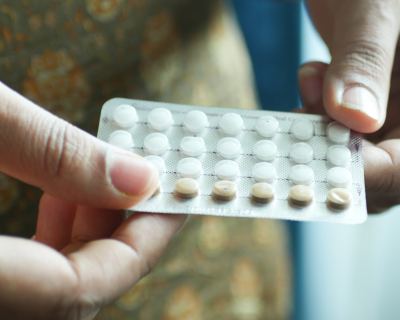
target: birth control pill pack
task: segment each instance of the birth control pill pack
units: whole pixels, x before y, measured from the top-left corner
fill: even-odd
[[[123,148],[146,158],[158,169],[160,176],[159,189],[150,199],[130,209],[139,212],[210,215],[236,217],[267,218],[352,224],[363,223],[367,217],[362,151],[362,139],[360,134],[325,116],[260,110],[248,110],[229,108],[205,107],[115,98],[105,103],[102,109],[98,134],[98,138],[118,147]]]

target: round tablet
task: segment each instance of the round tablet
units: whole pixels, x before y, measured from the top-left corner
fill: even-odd
[[[351,173],[347,168],[339,167],[335,167],[328,170],[326,180],[329,185],[336,188],[346,188],[350,186],[352,182],[352,177]]]
[[[336,121],[331,123],[330,123],[327,128],[327,135],[329,140],[334,143],[339,144],[346,144],[349,142],[350,138],[350,129],[347,127]]]
[[[252,170],[252,176],[255,181],[260,182],[265,182],[272,183],[276,179],[277,173],[275,166],[270,163],[262,162],[255,165]]]
[[[161,157],[152,155],[150,156],[146,156],[145,159],[146,159],[152,164],[156,167],[159,173],[159,177],[160,176],[164,173],[165,169],[165,163],[163,159]]]
[[[303,142],[299,142],[292,145],[291,150],[290,148],[289,156],[292,161],[299,164],[306,164],[312,161],[314,157],[314,152],[312,147],[308,144]]]
[[[229,160],[222,160],[215,165],[215,175],[221,180],[230,180],[232,181],[236,179],[239,173],[239,167],[237,163],[233,161]]]
[[[191,157],[195,157],[201,155],[205,150],[205,144],[203,138],[197,137],[184,137],[181,142],[180,147],[180,149],[184,155]]]
[[[194,198],[198,195],[199,191],[199,185],[197,181],[193,179],[189,178],[182,178],[175,183],[173,195],[177,198],[182,199],[190,199]]]
[[[172,115],[170,111],[164,108],[156,108],[151,111],[149,115],[147,120],[150,127],[155,130],[160,131],[164,131],[168,129],[173,123],[173,119]]]
[[[188,112],[185,116],[184,121],[184,125],[187,131],[194,133],[198,133],[204,130],[209,125],[207,115],[203,112],[195,110]]]
[[[295,207],[299,207],[301,208],[309,206],[313,201],[314,196],[314,192],[310,187],[302,185],[299,185],[292,187],[289,192],[289,196],[288,198],[289,204],[290,204]]]
[[[144,143],[144,147],[146,151],[150,154],[156,155],[160,155],[166,152],[169,147],[169,144],[168,139],[164,134],[158,133],[152,133],[145,138]]]
[[[310,120],[306,119],[295,119],[292,124],[290,131],[293,137],[299,140],[304,140],[302,141],[308,140],[312,138],[314,134],[314,128],[313,124]]]
[[[156,197],[159,193],[160,195],[161,189],[161,183],[159,182],[158,186],[154,193],[152,194],[150,198]]]
[[[295,165],[290,169],[289,178],[293,184],[298,185],[310,185],[314,180],[314,174],[313,170],[309,167],[305,165]]]
[[[219,123],[219,128],[221,132],[227,135],[237,135],[243,130],[244,126],[243,120],[241,116],[235,113],[227,113],[222,116]]]
[[[198,159],[194,158],[184,158],[178,162],[178,172],[181,177],[186,178],[198,178],[202,173],[202,165],[200,161]]]
[[[117,107],[113,113],[113,119],[114,121],[119,127],[124,128],[128,128],[134,126],[138,119],[137,113],[135,108],[129,105],[121,105]]]
[[[231,181],[227,181],[223,180],[221,181],[217,181],[213,186],[212,195],[212,199],[216,201],[226,202],[234,200],[236,197],[237,191],[237,187],[235,183]]]
[[[126,131],[121,130],[117,130],[110,134],[109,139],[108,137],[108,142],[113,145],[127,150],[131,149],[134,145],[133,140],[131,134]]]
[[[279,122],[274,117],[270,116],[262,116],[257,119],[255,127],[256,130],[259,135],[266,138],[271,138],[275,136],[275,134],[279,132]]]
[[[232,159],[236,158],[240,155],[241,151],[241,146],[240,141],[234,138],[227,137],[220,140],[217,145],[217,153],[223,158],[228,159]]]
[[[270,202],[274,199],[275,195],[275,190],[273,186],[271,184],[267,183],[258,183],[254,185],[253,185],[251,189],[251,193],[250,197],[251,201],[257,204],[266,204]]]
[[[275,159],[277,155],[277,147],[275,143],[269,140],[262,140],[260,141],[259,141],[254,145],[253,152],[255,156],[258,160],[265,161],[271,161]]]
[[[329,190],[326,202],[327,206],[331,209],[339,211],[345,210],[349,208],[352,202],[352,195],[350,191],[346,189],[340,188],[334,188],[334,189]]]
[[[344,167],[348,165],[351,161],[351,154],[350,150],[346,147],[342,145],[336,145],[329,147],[327,153],[326,158],[331,165],[336,166],[342,166]]]

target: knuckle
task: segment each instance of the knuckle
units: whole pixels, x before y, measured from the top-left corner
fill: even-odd
[[[87,307],[83,301],[82,297],[81,299],[80,291],[71,294],[75,294],[75,298],[71,301],[70,297],[66,298],[61,303],[64,305],[58,310],[63,310],[58,312],[61,316],[55,319],[72,320],[79,320],[83,319],[83,318],[85,311],[84,311]]]
[[[91,299],[91,295],[86,294],[83,286],[81,276],[79,270],[76,266],[72,258],[70,261],[73,275],[70,280],[70,282],[67,290],[64,290],[64,294],[60,298],[55,308],[57,316],[52,319],[75,320],[79,320],[83,319],[86,315],[94,310],[98,309],[103,304],[103,301],[96,301]]]
[[[82,288],[78,277],[74,270],[71,277],[68,278],[69,282],[65,287],[63,287],[60,293],[50,305],[49,303],[49,315],[44,319],[76,320],[80,320],[82,317],[82,313],[84,306],[82,300]]]
[[[50,179],[53,178],[59,178],[72,175],[81,167],[84,167],[88,157],[86,151],[91,151],[82,133],[70,124],[60,119],[55,119],[51,125],[47,133],[44,148],[43,161],[44,171]]]
[[[359,74],[369,77],[379,83],[383,81],[385,82],[389,81],[387,75],[391,65],[391,55],[386,49],[376,42],[365,40],[358,40],[347,43],[344,47],[340,61],[349,67]]]

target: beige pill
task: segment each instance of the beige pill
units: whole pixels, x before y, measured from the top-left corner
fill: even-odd
[[[161,190],[161,186],[160,181],[158,185],[158,186],[154,193],[152,194],[151,198],[156,197],[159,193],[160,195]]]
[[[189,178],[183,178],[179,180],[175,183],[175,184],[174,192],[173,193],[176,198],[185,199],[190,199],[194,198],[198,195],[199,189],[199,185],[197,181],[193,179]]]
[[[237,187],[235,183],[231,181],[223,180],[216,182],[213,187],[212,194],[212,199],[216,201],[227,202],[231,201],[236,198],[237,191]]]
[[[275,194],[275,190],[273,186],[271,184],[267,183],[257,183],[252,186],[250,198],[251,201],[258,204],[266,204],[270,202],[274,199]]]
[[[314,192],[309,186],[301,185],[297,185],[295,186],[294,186],[290,189],[289,196],[288,200],[291,205],[296,207],[300,207],[300,208],[309,206],[312,202],[314,197]]]
[[[350,191],[346,189],[340,188],[334,188],[334,189],[329,190],[326,202],[329,208],[334,210],[341,211],[349,208],[351,204],[352,200],[352,195]]]

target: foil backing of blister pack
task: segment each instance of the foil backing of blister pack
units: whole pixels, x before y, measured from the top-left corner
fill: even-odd
[[[258,110],[250,110],[195,106],[114,98],[105,103],[102,109],[98,135],[99,139],[106,141],[111,133],[120,129],[112,120],[113,111],[119,106],[125,104],[133,106],[137,110],[138,120],[135,126],[126,130],[132,135],[134,146],[131,151],[142,156],[148,155],[143,147],[145,137],[154,132],[147,124],[147,116],[154,108],[166,108],[173,114],[174,123],[164,134],[168,137],[170,146],[166,153],[160,156],[165,160],[166,172],[160,177],[161,189],[160,194],[130,209],[141,212],[180,214],[193,214],[235,217],[267,218],[306,221],[315,221],[348,224],[356,224],[363,223],[367,217],[363,164],[361,134],[351,131],[351,137],[347,146],[351,152],[351,162],[348,168],[352,175],[352,184],[350,188],[353,198],[353,204],[348,210],[337,212],[326,207],[326,198],[330,188],[326,181],[326,174],[331,167],[326,159],[327,148],[332,145],[328,141],[326,135],[326,127],[332,120],[325,116]],[[242,153],[236,160],[240,169],[239,177],[235,180],[238,190],[237,197],[234,201],[223,203],[213,201],[211,197],[212,187],[217,180],[214,169],[216,163],[222,160],[216,152],[217,142],[226,136],[220,133],[218,126],[220,117],[229,112],[236,113],[243,118],[245,129],[236,137],[242,144]],[[293,186],[288,178],[290,168],[294,165],[289,158],[290,147],[297,142],[290,134],[290,128],[293,121],[302,118],[309,119],[314,125],[315,130],[313,138],[306,142],[314,148],[314,160],[307,165],[314,170],[315,181],[312,185],[315,195],[313,204],[306,208],[295,208],[288,204],[289,189]],[[184,116],[191,110],[203,111],[208,117],[209,127],[196,136],[204,138],[207,151],[198,157],[203,167],[203,174],[197,180],[199,184],[199,196],[191,200],[180,200],[173,197],[174,183],[181,178],[177,173],[177,163],[186,156],[179,151],[182,138],[194,135],[185,130],[183,124]],[[271,162],[277,169],[277,178],[273,184],[276,191],[275,200],[265,205],[255,205],[249,199],[251,187],[255,182],[252,178],[251,173],[253,166],[259,162],[253,155],[253,147],[256,142],[267,139],[258,135],[254,128],[257,118],[267,115],[275,117],[279,122],[281,131],[271,139],[278,147],[278,154],[275,160]]]

